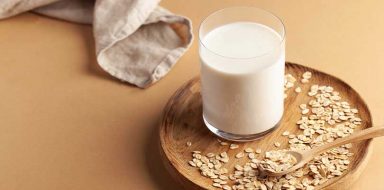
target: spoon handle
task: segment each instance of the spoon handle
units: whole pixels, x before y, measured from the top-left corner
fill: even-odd
[[[346,137],[340,138],[334,141],[318,147],[312,149],[306,154],[314,154],[316,155],[321,153],[329,149],[340,146],[346,144],[354,142],[368,139],[377,137],[384,136],[384,127],[370,127],[372,128],[365,129],[354,133]]]

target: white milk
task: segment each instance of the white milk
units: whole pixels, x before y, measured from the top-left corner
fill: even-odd
[[[227,24],[214,29],[204,36],[202,40],[203,45],[200,46],[201,71],[203,106],[203,113],[205,121],[215,128],[223,132],[240,135],[249,135],[261,133],[276,126],[282,117],[284,106],[284,77],[285,45],[280,35],[272,29],[264,25],[251,22],[234,22],[236,23]]]

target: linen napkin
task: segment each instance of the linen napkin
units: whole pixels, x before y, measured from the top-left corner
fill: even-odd
[[[41,14],[74,22],[86,24],[93,24],[93,31],[95,40],[97,60],[99,65],[108,73],[117,78],[143,88],[147,87],[167,74],[172,67],[187,49],[192,41],[191,23],[189,19],[181,16],[175,15],[165,9],[158,6],[159,0],[97,0],[95,1],[87,0],[0,0],[0,19],[8,18],[23,12],[31,10]]]

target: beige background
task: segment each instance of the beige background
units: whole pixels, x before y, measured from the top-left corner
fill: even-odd
[[[199,73],[199,63],[197,53],[197,36],[193,45],[166,77],[148,89],[142,90],[115,80],[99,68],[95,59],[93,39],[90,26],[74,24],[28,13],[0,22],[0,190],[57,190],[112,189],[116,190],[137,189],[180,189],[162,168],[156,150],[156,129],[163,107],[170,96],[181,84]],[[384,84],[384,1],[376,0],[358,1],[340,0],[336,1],[322,0],[279,1],[271,0],[260,1],[254,0],[164,0],[161,5],[175,12],[190,17],[193,21],[195,35],[201,19],[214,10],[233,5],[251,5],[265,8],[279,15],[286,24],[287,34],[287,60],[316,68],[339,77],[351,84],[366,100],[371,110],[376,125],[384,124]],[[374,140],[374,150],[367,168],[354,189],[380,189],[384,178],[384,138]]]

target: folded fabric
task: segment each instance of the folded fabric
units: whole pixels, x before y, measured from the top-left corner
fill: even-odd
[[[192,41],[191,23],[189,19],[171,13],[165,9],[158,6],[159,0],[98,0],[94,1],[74,0],[0,0],[0,19],[7,18],[23,12],[32,10],[41,14],[74,22],[89,24],[93,24],[93,28],[96,47],[96,52],[98,64],[107,72],[117,78],[135,85],[139,87],[144,88],[155,82],[168,73],[168,72],[190,45]]]

